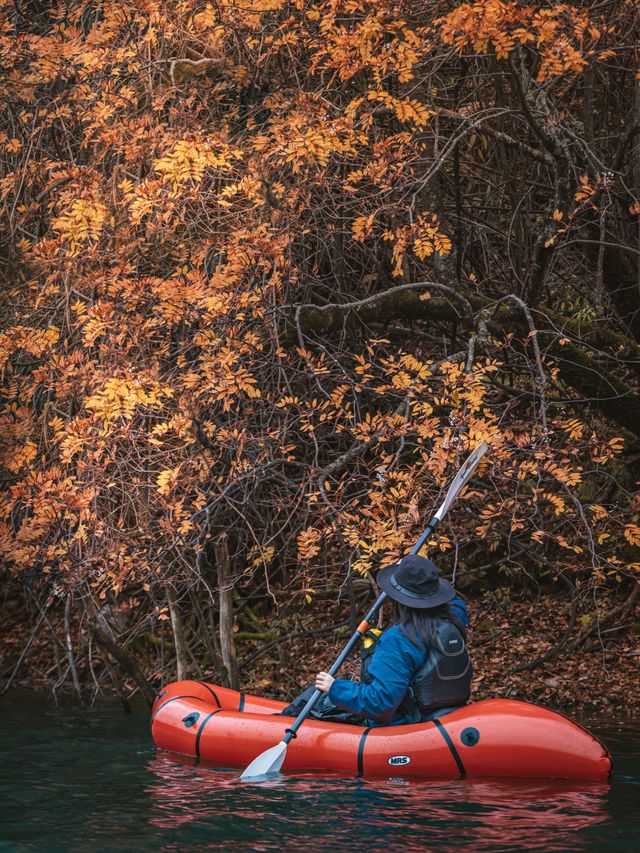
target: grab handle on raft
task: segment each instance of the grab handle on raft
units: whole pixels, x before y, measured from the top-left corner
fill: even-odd
[[[313,693],[292,725],[286,729],[284,737],[280,743],[259,755],[242,773],[241,780],[245,781],[265,776],[279,771],[284,761],[288,744],[295,737],[298,730],[322,694],[317,688]],[[417,555],[445,515],[457,495],[473,474],[480,460],[489,448],[485,441],[479,444],[460,469],[450,486],[444,500],[425,530],[409,553]],[[375,617],[388,595],[382,592],[328,671],[329,675],[334,676],[351,652]]]

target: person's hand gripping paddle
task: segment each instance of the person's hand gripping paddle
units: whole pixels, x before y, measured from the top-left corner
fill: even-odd
[[[279,772],[285,759],[288,745],[322,694],[320,690],[316,689],[290,728],[287,728],[282,741],[261,754],[250,763],[241,775],[241,781],[253,780]],[[443,502],[409,554],[417,554],[446,514],[458,494],[471,477],[483,455],[488,451],[488,444],[481,442],[463,464],[450,486]],[[369,626],[387,597],[384,591],[378,598],[336,660],[327,673],[333,677],[342,664],[349,655],[358,641],[367,632]]]

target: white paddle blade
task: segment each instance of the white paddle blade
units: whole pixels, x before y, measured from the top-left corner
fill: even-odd
[[[262,753],[249,764],[243,772],[241,776],[241,781],[249,781],[256,778],[265,776],[278,772],[282,766],[286,755],[287,747],[287,743],[281,742]]]
[[[458,472],[447,492],[444,502],[437,512],[436,516],[440,522],[462,488],[468,481],[477,467],[480,460],[488,450],[488,444],[482,441],[468,458]]]

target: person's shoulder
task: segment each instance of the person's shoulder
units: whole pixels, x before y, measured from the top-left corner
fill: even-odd
[[[395,624],[385,630],[380,637],[379,642],[384,640],[386,642],[397,642],[402,634],[401,625]]]
[[[377,642],[379,648],[388,650],[395,648],[404,647],[408,641],[401,628],[400,625],[394,624],[384,631]]]
[[[465,601],[464,601],[457,595],[449,604],[450,610],[454,616],[458,618],[462,623],[463,627],[468,627],[469,619],[468,607]]]
[[[394,624],[383,633],[378,642],[382,643],[383,647],[389,649],[394,648],[405,652],[409,652],[412,656],[419,656],[425,653],[422,645],[414,643],[399,624]]]

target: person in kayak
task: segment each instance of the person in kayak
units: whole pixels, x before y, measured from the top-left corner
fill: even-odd
[[[433,562],[417,555],[408,555],[399,562],[380,571],[376,582],[394,603],[394,624],[382,634],[375,644],[374,655],[363,658],[360,683],[334,677],[323,671],[316,676],[315,687],[326,694],[331,703],[363,720],[368,727],[407,724],[432,719],[467,703],[469,697],[472,669],[465,641],[468,614],[466,605],[457,595],[452,585],[442,578]]]

